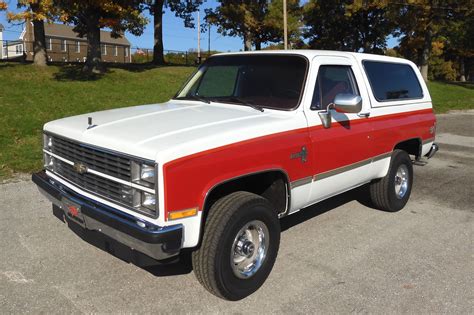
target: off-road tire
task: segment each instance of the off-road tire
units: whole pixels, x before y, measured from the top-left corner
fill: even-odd
[[[381,210],[391,212],[396,212],[404,208],[409,199],[413,183],[413,169],[412,162],[407,152],[402,150],[397,149],[392,152],[390,166],[388,172],[385,177],[374,181],[371,183],[369,189],[371,202],[374,207]],[[402,197],[397,197],[395,186],[397,171],[401,165],[404,165],[407,172],[408,184],[407,190]]]
[[[192,261],[194,272],[199,282],[211,293],[226,300],[239,300],[251,294],[260,288],[272,270],[278,252],[280,239],[280,226],[277,214],[267,199],[253,193],[238,191],[219,199],[211,208],[207,217],[202,241],[200,247],[192,253]],[[239,278],[234,274],[231,264],[231,258],[234,241],[239,231],[248,223],[257,220],[264,223],[268,229],[269,245],[265,257],[261,266],[254,275],[246,279]]]

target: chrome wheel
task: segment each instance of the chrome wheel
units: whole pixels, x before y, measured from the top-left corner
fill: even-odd
[[[261,267],[266,257],[269,244],[269,232],[267,226],[261,221],[255,220],[248,223],[241,229],[240,229],[235,238],[231,250],[231,264],[233,272],[238,278],[245,279],[254,275]]]
[[[398,168],[395,177],[395,192],[398,199],[402,199],[405,195],[408,190],[409,180],[409,175],[407,166],[403,164],[401,164]]]

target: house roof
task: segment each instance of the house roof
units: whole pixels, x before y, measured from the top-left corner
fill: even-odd
[[[86,36],[80,38],[79,35],[73,31],[73,27],[68,25],[62,24],[49,24],[45,23],[45,34],[46,36],[79,39],[86,39]],[[100,38],[101,42],[121,45],[125,45],[130,46],[130,43],[126,37],[124,36],[120,38],[111,38],[111,32],[102,30],[100,32]]]

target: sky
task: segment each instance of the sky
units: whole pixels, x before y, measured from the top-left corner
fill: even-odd
[[[174,13],[166,9],[163,18],[163,33],[164,49],[169,50],[186,51],[190,49],[197,49],[197,29],[185,28],[182,19],[175,17]],[[240,51],[243,47],[242,38],[223,36],[216,32],[216,27],[212,25],[210,37],[211,50],[215,50],[224,52],[231,51]],[[153,48],[153,29],[152,22],[153,18],[148,12],[144,12],[150,22],[146,27],[143,34],[138,37],[127,33],[126,36],[132,44],[133,48]],[[3,24],[5,28],[4,33],[4,40],[15,40],[20,36],[23,26],[8,23],[5,12],[0,12],[0,24]],[[204,15],[205,8],[214,8],[217,4],[217,0],[209,0],[204,2],[200,9],[201,20]],[[209,33],[201,33],[201,51],[208,51],[208,45]],[[397,43],[396,39],[389,38],[388,43],[389,48],[395,46]],[[9,10],[17,2],[12,0],[7,2],[11,3]],[[197,12],[193,17],[197,18]]]
[[[171,50],[186,51],[189,49],[197,49],[197,28],[193,29],[185,28],[183,20],[179,18],[175,17],[174,13],[166,9],[163,18],[163,38],[165,50]],[[215,25],[211,29],[211,49],[221,51],[237,51],[243,49],[243,44],[241,39],[237,37],[227,37],[217,33]],[[144,12],[150,22],[145,29],[143,34],[138,37],[127,33],[126,36],[132,44],[132,47],[149,48],[153,48],[153,26],[152,24],[153,18],[148,12]],[[8,23],[5,12],[0,12],[0,24],[3,24],[5,28],[4,33],[4,40],[15,40],[20,36],[23,26]],[[202,20],[205,8],[215,7],[217,3],[216,0],[209,0],[204,2],[200,9],[200,15]],[[201,33],[201,51],[208,51],[208,33]],[[17,2],[12,0],[9,9]],[[197,13],[193,15],[196,20]]]

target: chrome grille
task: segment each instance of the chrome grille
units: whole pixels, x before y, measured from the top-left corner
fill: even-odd
[[[53,140],[52,153],[56,154],[66,159],[75,163],[84,163],[88,168],[123,180],[130,181],[131,179],[131,163],[130,159],[122,157],[106,152],[100,151],[90,147],[71,141],[54,136]]]
[[[103,197],[109,200],[131,208],[133,204],[130,185],[125,185],[90,173],[80,174],[75,171],[72,165],[56,159],[54,171],[67,180],[90,192]]]

